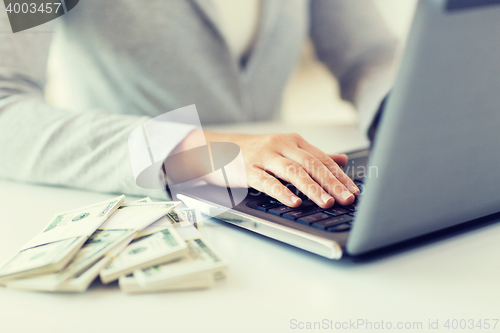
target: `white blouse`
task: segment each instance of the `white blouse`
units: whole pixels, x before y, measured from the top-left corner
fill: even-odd
[[[231,52],[236,59],[241,59],[251,48],[254,43],[258,27],[260,14],[261,0],[212,0],[213,3],[219,15],[222,31]]]

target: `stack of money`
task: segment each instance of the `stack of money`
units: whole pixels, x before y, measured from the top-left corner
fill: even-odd
[[[79,209],[59,214],[55,216],[42,232],[29,242],[0,268],[0,284],[4,285],[8,282],[17,279],[36,276],[58,272],[67,266],[67,265],[77,254],[87,240],[96,230],[119,206],[124,201],[124,196],[122,196],[108,201],[99,203]]]
[[[184,240],[187,246],[187,254],[179,260],[172,262],[141,269],[134,270],[133,274],[122,276],[119,280],[120,289],[128,293],[138,293],[187,289],[197,289],[208,288],[214,285],[214,280],[224,278],[227,267],[227,264],[208,242],[204,239],[201,233],[189,221],[187,225],[181,222],[173,224],[173,228]],[[186,211],[181,211],[177,210],[179,216],[187,216]],[[192,215],[202,217],[198,212],[191,211]]]
[[[148,198],[125,204],[125,197],[121,196],[111,200],[68,212],[57,214],[43,231],[26,245],[20,251],[0,267],[0,284],[13,289],[52,292],[84,292],[98,275],[104,284],[117,280],[122,290],[131,293],[207,288],[213,285],[215,279],[223,277],[227,265],[205,240],[199,230],[203,227],[201,215],[196,209],[179,209],[180,202],[153,202]]]

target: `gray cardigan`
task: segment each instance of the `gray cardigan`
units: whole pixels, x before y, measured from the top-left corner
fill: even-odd
[[[260,20],[256,41],[244,68],[232,58],[221,32],[215,8],[209,0],[115,0],[111,1],[83,0],[70,12],[55,20],[54,33],[45,25],[15,34],[11,32],[6,13],[0,14],[0,177],[14,180],[81,188],[95,191],[166,197],[163,191],[141,189],[134,183],[128,155],[127,138],[131,131],[149,118],[186,105],[196,104],[202,124],[268,120],[278,117],[282,91],[297,62],[304,39],[309,33],[319,57],[340,81],[342,98],[357,104],[360,80],[391,62],[396,45],[395,39],[390,35],[372,3],[366,0],[263,0]],[[56,64],[65,74],[70,89],[71,108],[56,108],[46,103],[43,96],[50,43],[62,52]],[[167,149],[173,149],[182,138],[165,143]]]

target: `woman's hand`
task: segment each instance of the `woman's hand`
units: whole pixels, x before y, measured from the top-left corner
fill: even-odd
[[[276,177],[291,183],[319,206],[325,208],[331,207],[335,201],[342,205],[348,205],[353,202],[360,191],[350,178],[339,167],[347,165],[347,155],[336,155],[328,156],[319,149],[311,145],[296,133],[263,135],[225,134],[203,131],[207,142],[231,142],[236,144],[240,147],[245,165],[231,165],[225,168],[229,178],[235,179],[242,176],[242,167],[246,172],[246,179],[240,179],[241,186],[250,186],[271,196],[288,206],[295,207],[300,206],[302,200],[280,182]]]
[[[299,135],[294,133],[286,134],[257,135],[235,134],[225,134],[206,131],[193,131],[179,146],[174,153],[188,150],[195,147],[200,146],[200,142],[232,142],[240,147],[243,160],[236,159],[224,168],[231,186],[252,187],[271,196],[286,205],[293,207],[301,206],[301,199],[279,181],[277,177],[291,183],[320,207],[329,208],[336,202],[342,205],[348,205],[352,203],[360,192],[358,188],[340,167],[347,165],[347,155],[327,155],[307,142]],[[173,180],[180,181],[197,178],[195,175],[209,175],[204,177],[207,182],[222,186],[226,186],[225,182],[211,174],[210,166],[190,161],[177,160],[175,167],[170,167],[167,173]]]

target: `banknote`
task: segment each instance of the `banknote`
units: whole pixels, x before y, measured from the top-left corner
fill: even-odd
[[[133,229],[140,231],[146,228],[153,223],[164,216],[181,203],[179,202],[156,202],[152,203],[144,203],[128,204],[124,206],[121,206],[98,228],[104,230],[117,229]]]
[[[131,237],[125,239],[118,245],[106,253],[104,257],[94,264],[89,268],[76,276],[66,281],[59,286],[56,291],[59,292],[83,292],[88,289],[89,285],[94,281],[99,274],[117,255],[123,251],[126,246],[133,240],[134,236],[133,234]]]
[[[88,206],[71,211],[59,214],[56,215],[51,222],[43,231],[43,233],[51,231],[55,229],[60,228],[71,225],[75,223],[87,221],[92,220],[106,220],[119,206],[124,200],[125,196],[120,196],[120,197],[112,199],[108,201]]]
[[[98,230],[91,236],[73,259],[62,271],[51,274],[38,276],[31,278],[14,280],[8,283],[6,287],[19,289],[43,291],[57,291],[62,284],[68,280],[84,272],[107,253],[127,239],[131,240],[135,233],[135,230],[108,230],[102,231]]]
[[[7,281],[18,278],[27,276],[31,276],[53,272],[60,270],[67,264],[78,251],[85,242],[88,237],[76,237],[42,245],[24,250],[18,253],[5,263],[0,270],[0,284],[4,285]]]
[[[118,207],[124,201],[124,196],[120,196],[109,200],[67,212],[57,214],[42,231],[29,242],[16,254],[0,267],[0,283],[13,279],[30,276],[55,272],[63,269],[78,252],[85,242],[94,232]]]
[[[145,268],[175,260],[182,258],[187,252],[187,245],[174,229],[170,228],[135,240],[121,253],[100,273],[101,281],[106,284],[117,279],[121,276],[130,274],[135,270]]]
[[[74,276],[83,271],[107,253],[113,249],[113,247],[118,245],[126,239],[130,239],[135,234],[136,230],[126,229],[116,229],[114,230],[97,230],[89,239],[71,262],[64,270],[61,275],[62,279],[65,280]]]
[[[166,215],[166,216],[173,224],[178,223],[179,223],[183,222],[182,217],[179,217],[176,210],[173,210]]]
[[[173,225],[174,228],[177,232],[185,241],[190,240],[202,238],[203,236],[200,231],[196,228],[192,224],[188,222],[188,224],[186,225],[177,224]]]
[[[201,231],[204,231],[203,226],[203,219],[199,210],[191,208],[186,208],[182,209],[177,209],[177,212],[186,220],[187,220],[193,224],[195,228],[196,228]]]
[[[154,266],[146,269],[139,269],[134,272],[134,276],[139,284],[144,288],[152,288],[159,287],[163,284],[177,282],[197,275],[203,273],[209,273],[216,277],[222,277],[227,267],[227,263],[222,259],[204,239],[199,238],[185,241],[188,247],[188,254],[181,260],[167,264]]]
[[[85,292],[93,281],[95,280],[99,273],[113,258],[109,256],[105,256],[91,266],[86,270],[80,273],[76,276],[66,281],[57,287],[56,292],[69,292],[78,293]],[[13,288],[9,285],[7,285],[8,288]]]
[[[175,208],[152,224],[146,228],[142,230],[137,234],[136,238],[140,238],[160,231],[171,228],[173,224],[174,225],[180,224],[181,225],[188,225],[189,221],[183,217],[183,215],[177,213],[177,208]]]
[[[7,289],[26,290],[32,291],[55,292],[68,292],[77,293],[86,291],[91,283],[95,280],[99,273],[112,259],[110,256],[105,256],[91,266],[86,270],[74,277],[66,281],[54,288],[54,286],[50,284],[50,280],[41,279],[39,280],[32,279],[13,280],[6,284]]]
[[[172,227],[172,222],[169,217],[165,216],[163,216],[152,224],[138,232],[136,236],[137,239],[153,234]]]
[[[119,282],[120,289],[126,293],[134,294],[135,293],[145,293],[160,292],[181,290],[204,289],[212,287],[214,283],[214,275],[209,273],[203,273],[181,280],[183,281],[171,282],[167,281],[163,284],[150,287],[143,287],[137,282],[136,278],[132,274],[125,276],[120,277]]]
[[[183,209],[175,208],[166,215],[138,233],[137,238],[143,237],[150,234],[158,232],[162,230],[170,228],[172,225],[176,227],[176,229],[193,226],[201,231],[203,230],[203,226],[202,217],[198,210],[194,209]]]
[[[126,203],[126,204],[130,204],[145,203],[152,203],[153,201],[148,197],[144,197],[144,198],[136,200],[137,201],[134,201]]]

